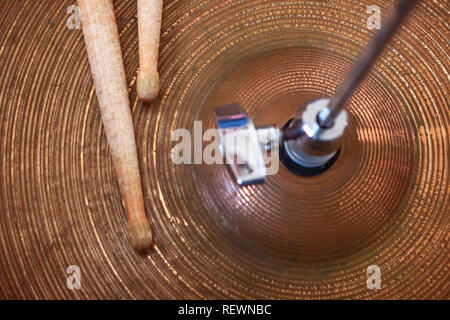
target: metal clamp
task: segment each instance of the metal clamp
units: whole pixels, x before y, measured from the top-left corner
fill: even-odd
[[[287,156],[282,158],[283,163],[295,173],[306,176],[311,176],[322,172],[331,166],[338,153],[347,124],[348,119],[346,110],[341,111],[331,126],[326,128],[319,126],[318,117],[321,111],[327,110],[330,99],[319,99],[310,102],[303,107],[289,125],[281,130],[275,126],[256,128],[246,112],[240,105],[236,103],[216,108],[214,112],[219,131],[220,149],[227,163],[230,167],[239,185],[255,184],[264,181],[267,174],[267,170],[263,153],[273,149],[278,149],[281,140],[282,148]],[[288,163],[292,162],[302,170],[292,170],[291,165],[285,163],[284,159],[289,159]]]
[[[238,103],[217,107],[214,112],[219,131],[220,143],[220,148],[226,162],[230,167],[239,185],[246,185],[264,182],[267,172],[263,152],[278,146],[279,134],[279,129],[273,126],[256,129],[253,123],[246,112]]]

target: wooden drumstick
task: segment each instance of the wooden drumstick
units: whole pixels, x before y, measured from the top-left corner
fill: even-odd
[[[138,250],[144,250],[150,247],[152,243],[152,233],[150,225],[145,213],[141,178],[139,168],[134,131],[127,88],[127,83],[117,27],[112,0],[77,0],[80,13],[81,22],[89,59],[95,87],[112,159],[128,218],[127,222],[130,240],[133,247]]]
[[[140,100],[144,102],[149,102],[157,97],[160,88],[159,81],[159,76],[157,68],[161,26],[163,0],[138,0],[137,3],[138,23],[139,45],[139,55],[140,67],[137,78],[137,93]]]

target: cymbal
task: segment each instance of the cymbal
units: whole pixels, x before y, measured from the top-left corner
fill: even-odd
[[[104,133],[81,30],[68,28],[71,1],[3,1],[0,5],[0,72],[3,76],[0,88],[0,146],[2,157],[0,169],[0,275],[0,299],[224,299],[449,299],[449,252],[449,102],[447,33],[448,10],[442,2],[420,1],[348,104],[350,122],[339,157],[328,171],[313,177],[299,177],[280,164],[278,174],[269,176],[264,184],[239,187],[224,165],[190,164],[175,165],[171,159],[173,130],[183,128],[192,131],[196,121],[200,121],[204,130],[215,127],[213,108],[238,101],[258,124],[285,125],[305,102],[333,94],[375,31],[367,28],[367,5],[378,5],[384,15],[394,1],[224,1],[165,1],[160,50],[161,93],[152,104],[139,103],[136,93],[136,71],[138,67],[138,45],[135,1],[114,1],[127,75],[147,212],[155,233],[155,246],[148,254],[137,254],[127,242],[125,216]],[[71,264],[80,267],[82,291],[66,288],[67,269]],[[366,285],[368,266],[375,265],[381,269],[381,290],[371,290]]]

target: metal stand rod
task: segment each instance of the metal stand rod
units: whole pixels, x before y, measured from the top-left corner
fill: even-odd
[[[332,98],[328,108],[323,110],[319,115],[319,119],[318,119],[320,126],[325,128],[329,127],[333,124],[334,120],[344,107],[346,103],[350,98],[357,87],[364,78],[383,49],[400,25],[417,0],[399,0],[384,23],[384,26],[380,29],[359,58],[358,61],[349,74],[344,82]]]
[[[379,30],[360,56],[356,64],[348,75],[343,83],[339,88],[331,99],[329,105],[320,112],[317,120],[320,127],[324,129],[329,128],[333,125],[335,119],[344,108],[346,103],[350,98],[360,83],[364,78],[383,49],[417,1],[418,0],[399,0],[384,23],[383,27]],[[297,139],[302,134],[301,121],[296,121],[292,126],[288,127],[283,130],[283,140],[289,140]]]

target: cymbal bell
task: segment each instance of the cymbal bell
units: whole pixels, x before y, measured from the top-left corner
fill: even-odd
[[[239,187],[223,164],[174,164],[170,157],[176,142],[171,139],[173,131],[181,127],[193,133],[196,121],[201,121],[203,131],[215,127],[214,108],[239,101],[256,124],[284,125],[298,112],[299,107],[314,98],[331,97],[374,32],[366,27],[368,5],[378,4],[384,14],[391,5],[381,1],[244,1],[165,1],[160,49],[160,96],[150,104],[141,104],[136,95],[136,71],[138,67],[138,45],[135,1],[114,1],[128,80],[147,213],[155,233],[155,248],[145,256],[137,253],[128,245],[123,206],[109,155],[83,41],[81,30],[66,28],[67,3],[5,0],[0,6],[0,73],[4,76],[0,88],[0,148],[3,156],[0,166],[0,256],[0,299],[104,299],[108,298],[165,299],[448,299],[449,227],[449,144],[448,55],[444,29],[447,13],[442,4],[427,0],[419,3],[348,104],[349,123],[338,158],[327,171],[312,177],[299,177],[281,163],[277,174],[268,176],[264,184]],[[65,286],[68,266],[80,266],[83,290],[70,290]],[[381,290],[371,290],[366,285],[368,266],[375,265],[381,269]]]

